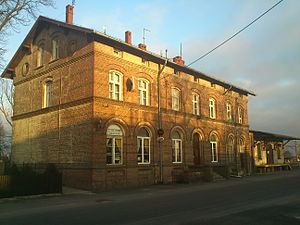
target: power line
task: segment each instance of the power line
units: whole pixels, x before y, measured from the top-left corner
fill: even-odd
[[[282,0],[281,0],[278,2],[262,14],[250,23],[240,30],[230,37],[224,41],[208,52],[200,57],[189,64],[186,66],[189,66],[200,60],[208,55],[212,52],[226,43],[232,39],[240,33],[245,30],[250,26],[261,18],[270,11],[282,2],[284,1]]]

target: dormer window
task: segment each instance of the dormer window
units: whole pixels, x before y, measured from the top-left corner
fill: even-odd
[[[52,42],[52,60],[60,59],[59,58],[59,43],[58,39],[53,39]]]
[[[42,44],[40,45],[39,46],[37,52],[37,67],[39,67],[43,65],[44,63],[44,45]]]

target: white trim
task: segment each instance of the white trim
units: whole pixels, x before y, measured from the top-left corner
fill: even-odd
[[[110,71],[109,72],[109,98],[112,99],[120,101],[124,100],[123,99],[123,74],[117,71],[112,70]],[[117,92],[117,87],[119,87],[119,92]],[[118,80],[117,78],[118,76]]]
[[[150,97],[149,88],[149,84],[150,82],[148,80],[141,78],[139,79],[138,80],[138,95],[139,103],[140,105],[144,105],[149,106],[149,95]],[[144,98],[144,93],[146,95],[145,97],[147,98]],[[145,85],[146,87],[143,86]],[[140,85],[141,84],[143,85]]]
[[[215,103],[215,99],[211,98],[209,98],[209,116],[211,119],[215,119],[216,117],[216,112]]]
[[[199,98],[200,98],[198,94],[194,92],[192,94],[192,111],[194,115],[198,115],[200,114],[199,105],[200,105],[199,102]]]
[[[172,87],[174,88],[171,88],[172,105],[172,110],[179,111],[180,111],[180,106],[181,100],[180,102],[181,98],[180,100],[181,96],[181,92],[178,88]]]
[[[151,162],[150,158],[151,154],[150,155],[151,149],[151,141],[150,137],[147,137],[137,136],[137,140],[139,144],[139,139],[143,140],[142,141],[142,143],[141,148],[142,146],[141,153],[141,158],[142,156],[141,162],[138,162],[139,166],[141,164],[150,164],[150,160]],[[144,158],[145,156],[144,141],[146,138],[149,142],[149,161],[147,162],[145,162],[145,158]],[[137,146],[137,151],[138,149],[138,144]],[[138,154],[138,151],[137,152]]]
[[[173,139],[172,137],[172,163],[182,163],[182,156],[183,158],[182,151],[183,153],[182,148],[182,139]],[[180,154],[180,161],[177,161],[178,156],[177,154],[176,147],[176,143],[179,143],[179,146],[180,150],[179,148]],[[173,161],[173,154],[176,154],[174,155],[175,157],[175,161]]]

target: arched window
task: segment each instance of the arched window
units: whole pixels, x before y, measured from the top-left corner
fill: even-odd
[[[240,153],[244,153],[245,151],[245,143],[243,138],[239,138],[239,151]]]
[[[198,115],[200,114],[199,105],[199,95],[195,93],[192,93],[192,101],[193,113],[194,115]]]
[[[262,160],[262,145],[259,141],[259,144],[258,142],[256,146],[257,150],[257,156],[258,160]]]
[[[218,139],[216,135],[214,134],[213,133],[210,137],[211,150],[211,161],[213,162],[217,162],[218,160]]]
[[[243,109],[240,107],[238,107],[238,121],[241,125],[243,122]]]
[[[230,163],[234,162],[234,140],[232,136],[229,136],[228,140],[227,145],[228,159]]]
[[[150,162],[150,136],[148,131],[144,128],[140,128],[138,132],[137,141],[137,160],[139,164],[149,164]]]
[[[209,101],[209,114],[210,118],[215,119],[216,117],[215,101],[213,98],[210,98]]]
[[[182,161],[182,136],[180,132],[176,131],[175,130],[172,134],[172,162],[175,163],[181,163]]]
[[[176,111],[179,111],[180,109],[180,91],[176,88],[172,88],[172,109]]]
[[[52,39],[52,60],[60,59],[58,58],[60,57],[59,54],[60,56],[59,51],[59,40],[57,38],[53,38],[55,39]]]
[[[122,100],[123,98],[123,92],[122,94],[123,85],[122,87],[123,81],[123,75],[120,73],[116,71],[110,71],[109,74],[109,98],[116,100]]]
[[[138,93],[139,103],[142,105],[149,105],[149,81],[143,79],[139,79],[138,82]]]
[[[46,80],[43,85],[43,108],[46,108],[52,106],[52,88],[53,84],[52,80]]]
[[[228,101],[226,104],[226,111],[227,117],[227,121],[232,121],[232,106]]]
[[[121,129],[118,125],[111,125],[107,128],[106,137],[106,163],[109,165],[113,165],[122,164],[123,162],[122,156],[123,154],[123,133]]]
[[[44,63],[44,44],[40,44],[38,47],[37,52],[37,59],[36,57],[37,61],[37,67],[42,66]]]

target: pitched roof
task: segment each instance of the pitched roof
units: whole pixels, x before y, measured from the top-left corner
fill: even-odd
[[[119,39],[117,39],[103,33],[95,31],[95,30],[71,24],[40,16],[36,21],[13,57],[3,72],[1,77],[8,78],[12,79],[14,71],[14,69],[20,61],[24,55],[26,51],[23,50],[29,49],[30,44],[36,32],[42,25],[51,24],[85,33],[89,35],[92,40],[120,49],[144,58],[147,60],[152,61],[159,64],[165,64],[166,58],[154,53],[147,51],[141,49],[136,46],[129,44]],[[227,82],[223,81],[201,72],[191,68],[187,66],[177,64],[167,59],[167,66],[194,76],[196,77],[224,87],[226,89],[234,91],[246,95],[251,95],[256,96],[253,92],[247,90],[236,86]]]
[[[251,133],[253,133],[254,139],[258,141],[276,141],[293,140],[300,140],[300,138],[293,137],[285,135],[271,133],[260,131],[250,130]]]

